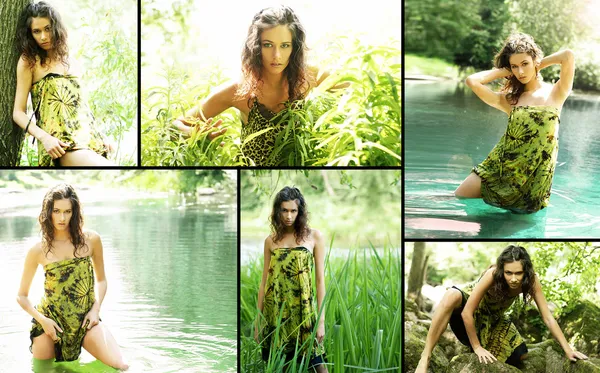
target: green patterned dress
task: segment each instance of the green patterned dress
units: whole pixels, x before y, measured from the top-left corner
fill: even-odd
[[[481,301],[473,316],[478,338],[482,346],[497,358],[500,362],[506,362],[509,357],[516,351],[521,355],[527,352],[523,339],[509,317],[505,313],[510,307],[518,296],[501,299],[495,299],[488,290]],[[460,314],[459,312],[457,317],[453,314],[450,324],[453,330],[461,342],[470,347],[470,343]],[[462,288],[454,287],[463,293],[463,303],[461,309],[465,305],[477,282],[466,285]]]
[[[558,151],[558,129],[560,121],[558,108],[549,106],[518,106],[513,108],[509,116],[508,128],[498,144],[493,149],[486,159],[472,170],[482,178],[481,193],[484,201],[489,204],[519,213],[533,213],[545,208],[549,202],[552,182],[556,164]]]
[[[65,151],[71,151],[83,149],[89,149],[106,158],[108,153],[103,137],[94,127],[94,118],[86,102],[82,99],[80,86],[76,77],[71,75],[62,75],[54,73],[49,73],[40,80],[33,84],[31,89],[32,103],[34,108],[38,126],[49,134],[70,145]],[[41,142],[38,142],[38,150],[39,166],[59,166],[58,160],[53,161]]]
[[[82,327],[83,318],[89,312],[95,301],[93,268],[90,257],[85,257],[69,259],[48,264],[44,267],[45,273],[44,296],[36,308],[40,313],[56,322],[63,331],[62,333],[57,331],[58,340],[55,344],[55,355],[56,361],[70,361],[77,360],[81,352],[81,348],[86,331],[86,326]],[[30,336],[32,343],[34,338],[44,333],[43,327],[33,318]]]
[[[301,246],[293,248],[278,248],[273,250],[271,256],[268,276],[265,288],[263,311],[266,325],[261,332],[261,340],[263,340],[263,359],[268,359],[270,349],[284,346],[284,352],[288,358],[293,355],[297,342],[300,347],[309,339],[316,325],[316,316],[315,299],[312,288],[312,271],[314,264],[313,254],[306,248]],[[315,337],[313,345],[306,344],[300,351],[300,355],[307,356],[313,361],[322,361],[322,357],[325,353],[324,346],[318,343]],[[276,328],[280,312],[282,317],[278,340],[275,340]]]
[[[302,107],[302,101],[300,100],[291,103],[287,100],[284,104],[286,108],[276,113],[267,108],[255,97],[251,108],[248,115],[248,123],[242,125],[241,137],[242,145],[242,152],[245,157],[251,159],[256,166],[275,166],[279,165],[285,160],[281,153],[271,156],[275,147],[277,138],[288,125],[289,121],[290,108],[298,108]],[[247,141],[248,137],[263,130],[268,130]]]

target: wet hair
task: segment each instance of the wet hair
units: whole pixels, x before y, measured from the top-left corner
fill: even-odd
[[[59,61],[64,65],[68,67],[68,57],[67,32],[59,14],[51,5],[43,1],[39,1],[41,2],[28,4],[22,12],[17,26],[16,43],[19,52],[32,69],[35,65],[39,56],[41,67],[46,65],[49,53],[39,46],[32,35],[31,26],[34,17],[40,17],[48,18],[52,32],[52,47]]]
[[[532,36],[522,33],[513,33],[505,41],[502,48],[494,57],[494,64],[496,68],[505,68],[511,71],[510,57],[514,54],[525,53],[531,56],[534,65],[540,62],[543,57],[543,52],[535,42]],[[506,92],[506,99],[512,105],[516,105],[520,97],[524,90],[525,85],[518,80],[514,75],[508,77],[501,91]],[[539,73],[536,65],[536,75]]]
[[[521,282],[524,307],[533,298],[534,292],[535,274],[530,257],[526,249],[520,246],[510,245],[505,248],[497,259],[493,273],[493,278],[492,293],[503,298],[509,298],[509,287],[505,278],[504,277],[504,264],[509,263],[520,261],[522,265],[524,274]]]
[[[294,225],[294,233],[295,239],[298,244],[308,237],[310,234],[310,229],[308,225],[308,213],[306,201],[298,188],[294,187],[285,187],[280,191],[278,192],[274,199],[272,212],[270,218],[270,222],[273,241],[276,242],[280,241],[283,237],[285,232],[285,226],[281,217],[281,203],[288,201],[295,201],[298,206],[298,213]]]
[[[59,184],[48,191],[45,196],[42,205],[42,209],[38,219],[41,228],[42,238],[42,245],[45,256],[52,251],[52,243],[54,239],[54,226],[52,220],[52,214],[54,207],[54,202],[57,200],[67,199],[71,201],[72,215],[69,224],[69,232],[71,237],[71,241],[75,248],[73,254],[77,258],[77,252],[85,247],[85,237],[82,230],[83,224],[83,218],[81,206],[79,199],[73,187],[67,184]]]
[[[303,98],[305,93],[303,91],[308,79],[307,68],[305,60],[305,53],[308,49],[305,40],[305,30],[293,10],[289,6],[281,5],[263,9],[255,15],[249,29],[242,53],[242,65],[243,81],[238,88],[236,95],[236,99],[247,99],[249,107],[252,99],[257,96],[259,89],[259,84],[262,80],[262,54],[261,35],[263,31],[280,25],[286,26],[290,30],[292,37],[292,50],[288,64],[283,73],[287,80],[289,100],[292,101]]]

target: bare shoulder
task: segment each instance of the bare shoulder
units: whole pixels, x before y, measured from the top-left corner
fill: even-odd
[[[88,240],[93,244],[95,244],[101,241],[101,237],[100,236],[96,231],[88,229],[85,229],[84,231],[84,235],[87,240]]]
[[[29,249],[28,254],[38,258],[43,254],[43,246],[41,241],[40,241],[36,243]]]
[[[486,270],[482,276],[482,280],[484,280],[489,281],[493,279],[494,272],[496,271],[496,265],[492,265],[491,267]]]
[[[320,85],[330,74],[330,72],[313,65],[309,65],[307,68],[308,81],[310,88],[316,87]]]
[[[311,228],[311,237],[316,241],[321,240],[323,237],[322,233],[317,229]]]
[[[70,75],[81,76],[83,71],[82,66],[78,60],[75,57],[69,56],[68,62],[69,64],[68,68],[68,72]]]
[[[272,236],[271,234],[267,236],[264,243],[265,245],[265,247],[269,247],[270,249],[274,243],[274,241]]]

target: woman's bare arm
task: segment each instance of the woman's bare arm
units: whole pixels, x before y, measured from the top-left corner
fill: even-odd
[[[52,136],[39,127],[38,127],[34,118],[30,119],[27,114],[27,99],[32,86],[33,74],[29,65],[22,56],[17,64],[17,86],[13,111],[13,119],[15,123],[25,130],[41,142],[48,153],[53,159],[59,158],[66,153],[63,147],[68,147],[69,145]],[[27,126],[29,122],[29,128]]]
[[[99,311],[107,290],[107,282],[105,274],[103,255],[103,247],[100,236],[96,232],[90,231],[88,233],[88,241],[92,251],[91,259],[93,264],[96,281],[96,300],[93,306]]]
[[[478,339],[473,316],[486,292],[490,289],[493,284],[493,274],[494,268],[490,268],[485,273],[474,288],[466,303],[461,315],[465,325],[465,327],[471,346],[477,355],[481,358],[481,354],[495,359],[495,357],[485,350],[481,345],[479,339]],[[478,351],[481,347],[485,352]]]
[[[313,252],[315,263],[315,273],[317,296],[317,305],[318,307],[317,314],[321,314],[318,324],[319,326],[323,326],[325,321],[325,317],[324,300],[326,293],[324,266],[325,249],[324,236],[317,230],[313,228],[315,243]]]
[[[193,117],[198,118],[207,123],[212,123],[212,118],[218,115],[229,108],[234,106],[234,100],[238,85],[234,80],[219,87],[204,100],[200,104],[193,107],[184,114],[186,115],[176,119],[172,124],[186,135],[191,135],[193,125],[184,118],[188,117]],[[227,129],[223,129],[209,134],[209,138],[212,139],[224,133]],[[220,120],[212,125],[215,129],[223,122]]]
[[[309,66],[308,69],[310,76],[311,82],[312,80],[313,87],[317,87],[321,85],[331,74],[331,72],[327,70],[321,70],[315,66]],[[330,91],[346,88],[350,86],[350,82],[343,82],[345,83],[340,83],[333,86],[327,89]]]
[[[271,236],[269,236],[265,239],[264,246],[264,259],[263,272],[259,289],[258,297],[257,302],[257,308],[259,312],[256,319],[255,326],[255,334],[254,336],[257,343],[260,343],[259,339],[259,326],[261,323],[261,315],[264,307],[264,303],[265,287],[268,276],[269,269],[270,267],[271,249],[273,242]]]
[[[552,95],[554,101],[562,105],[571,92],[573,84],[575,68],[575,59],[574,54],[569,48],[555,53],[545,57],[541,60],[539,68],[540,70],[544,68],[556,64],[561,64],[560,78],[553,87]]]
[[[571,360],[577,360],[572,356],[579,358],[587,358],[587,356],[580,354],[583,356],[577,356],[581,353],[574,352],[572,348],[568,343],[560,327],[549,310],[547,302],[543,293],[539,279],[536,274],[534,288],[534,300],[542,317],[543,321],[566,354]]]
[[[264,259],[263,272],[260,285],[257,303],[257,307],[260,312],[264,311],[263,310],[263,304],[264,300],[265,288],[266,283],[270,266],[271,251],[271,247],[273,242],[271,236],[270,236],[265,239],[264,246]]]
[[[39,256],[42,255],[41,243],[38,243],[31,248],[28,252],[25,261],[21,281],[16,300],[23,309],[36,320],[41,323],[45,316],[35,309],[28,297],[28,295],[32,281],[35,275],[39,261]]]
[[[485,85],[497,79],[504,78],[513,74],[507,69],[493,69],[491,70],[482,71],[471,75],[466,79],[466,83],[480,99],[489,105],[508,114],[510,113],[511,108],[504,94],[495,92]]]

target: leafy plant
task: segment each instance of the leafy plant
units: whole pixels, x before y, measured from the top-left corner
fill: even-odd
[[[355,40],[352,44],[347,38],[339,38],[340,47],[331,49],[346,51],[335,71],[298,105],[293,105],[283,116],[285,127],[277,136],[271,157],[280,161],[280,165],[399,166],[401,161],[401,79],[400,50],[391,46],[366,46]],[[241,151],[241,121],[234,109],[229,109],[215,118],[223,120],[222,128],[228,129],[225,134],[212,141],[208,141],[206,132],[198,132],[189,138],[184,138],[171,124],[173,119],[183,114],[209,93],[210,88],[222,84],[225,80],[219,68],[215,67],[206,75],[203,84],[190,83],[188,74],[170,65],[163,75],[166,85],[150,87],[142,93],[142,165],[180,166],[195,165],[220,166],[241,166],[254,165],[253,160],[244,156]],[[349,84],[348,88],[333,92],[327,91],[338,84]],[[262,133],[273,130],[271,126],[243,140],[248,141]]]

